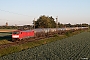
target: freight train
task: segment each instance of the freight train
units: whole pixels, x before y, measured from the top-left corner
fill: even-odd
[[[77,30],[84,30],[89,28],[87,27],[71,27],[69,28],[45,28],[39,29],[25,30],[17,30],[12,32],[12,41],[17,41],[18,39],[18,41],[28,38],[33,38],[31,37],[37,38],[44,37],[48,37],[52,36],[56,34],[61,34],[59,35],[64,34],[69,31],[73,32]]]

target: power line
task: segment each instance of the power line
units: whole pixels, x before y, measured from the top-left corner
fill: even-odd
[[[9,21],[7,19],[0,19],[1,20],[6,20]]]
[[[25,16],[30,17],[30,16],[22,14],[12,12],[0,9],[0,11],[1,11],[14,14]]]

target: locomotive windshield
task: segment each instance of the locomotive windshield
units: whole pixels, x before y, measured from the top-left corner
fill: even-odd
[[[12,33],[14,34],[19,34],[20,32],[19,31],[15,31],[15,32]]]

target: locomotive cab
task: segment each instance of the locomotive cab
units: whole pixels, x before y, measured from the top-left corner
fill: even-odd
[[[34,37],[34,31],[32,30],[27,30],[23,31],[13,31],[12,34],[12,41],[16,41],[25,39],[26,38]]]
[[[12,33],[12,38],[19,38],[20,31],[19,33],[19,31],[15,31],[13,32]]]
[[[12,41],[14,41],[19,40],[20,36],[20,31],[13,31],[12,34]]]

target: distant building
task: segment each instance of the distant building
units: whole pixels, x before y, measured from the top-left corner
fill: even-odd
[[[8,22],[6,22],[6,26],[8,26]]]

